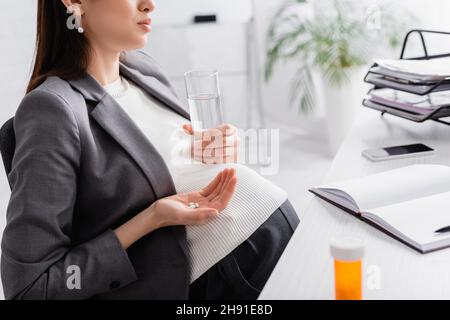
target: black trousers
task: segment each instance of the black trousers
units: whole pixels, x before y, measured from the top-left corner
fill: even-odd
[[[249,238],[236,248],[228,255],[217,263],[190,285],[190,300],[210,300],[221,299],[232,300],[236,299],[251,300],[255,300],[259,295],[299,223],[299,218],[289,200],[286,200]]]

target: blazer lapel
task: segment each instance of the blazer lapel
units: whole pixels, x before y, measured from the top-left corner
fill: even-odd
[[[91,115],[103,129],[109,133],[129,154],[135,161],[143,171],[154,191],[158,199],[171,195],[176,193],[172,178],[163,158],[150,141],[134,123],[128,115],[116,101],[107,93],[91,113]]]
[[[176,193],[173,180],[163,158],[151,142],[142,132],[128,115],[116,101],[104,89],[93,77],[92,78],[87,72],[83,78],[69,81],[69,83],[83,95],[86,100],[90,100],[98,103],[90,114],[92,118],[120,144],[141,168],[158,198],[165,197]],[[150,94],[154,96],[174,111],[178,113],[189,120],[189,115],[184,109],[181,104],[166,86],[153,77],[140,75],[142,74],[121,64],[121,73],[141,87]]]
[[[120,70],[121,74],[130,79],[146,91],[155,97],[176,112],[190,121],[190,115],[184,108],[182,104],[172,91],[155,77],[151,76],[144,75],[138,71],[134,69],[128,67],[122,63],[120,65]]]
[[[142,132],[134,123],[118,103],[107,93],[90,114],[99,124],[106,131],[123,147],[134,160],[142,170],[155,194],[158,200],[159,199],[176,194],[176,189],[173,180],[165,162],[160,154]],[[171,229],[185,257],[188,258],[188,250],[186,236],[186,229],[182,226],[173,226]]]

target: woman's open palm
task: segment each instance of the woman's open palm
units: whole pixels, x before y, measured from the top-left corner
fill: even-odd
[[[205,224],[211,218],[219,214],[219,212],[226,208],[234,192],[237,183],[236,170],[233,168],[227,168],[222,171],[205,187],[198,191],[170,196],[159,200],[155,204],[155,213],[161,223],[161,227],[175,225],[192,225]],[[188,205],[192,202],[199,204],[198,208],[192,208]]]

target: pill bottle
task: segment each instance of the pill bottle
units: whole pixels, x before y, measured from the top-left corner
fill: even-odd
[[[335,300],[362,300],[362,259],[364,255],[364,251],[365,245],[362,239],[355,237],[338,237],[332,239],[330,243],[331,254],[334,260],[334,273],[335,295]]]

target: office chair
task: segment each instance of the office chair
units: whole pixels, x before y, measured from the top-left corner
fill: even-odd
[[[0,130],[0,152],[2,157],[5,170],[7,176],[11,171],[12,166],[12,162],[15,150],[15,145],[16,143],[13,123],[14,117],[12,117],[4,123]],[[9,179],[8,182],[9,184]],[[11,184],[10,187],[11,189]]]

